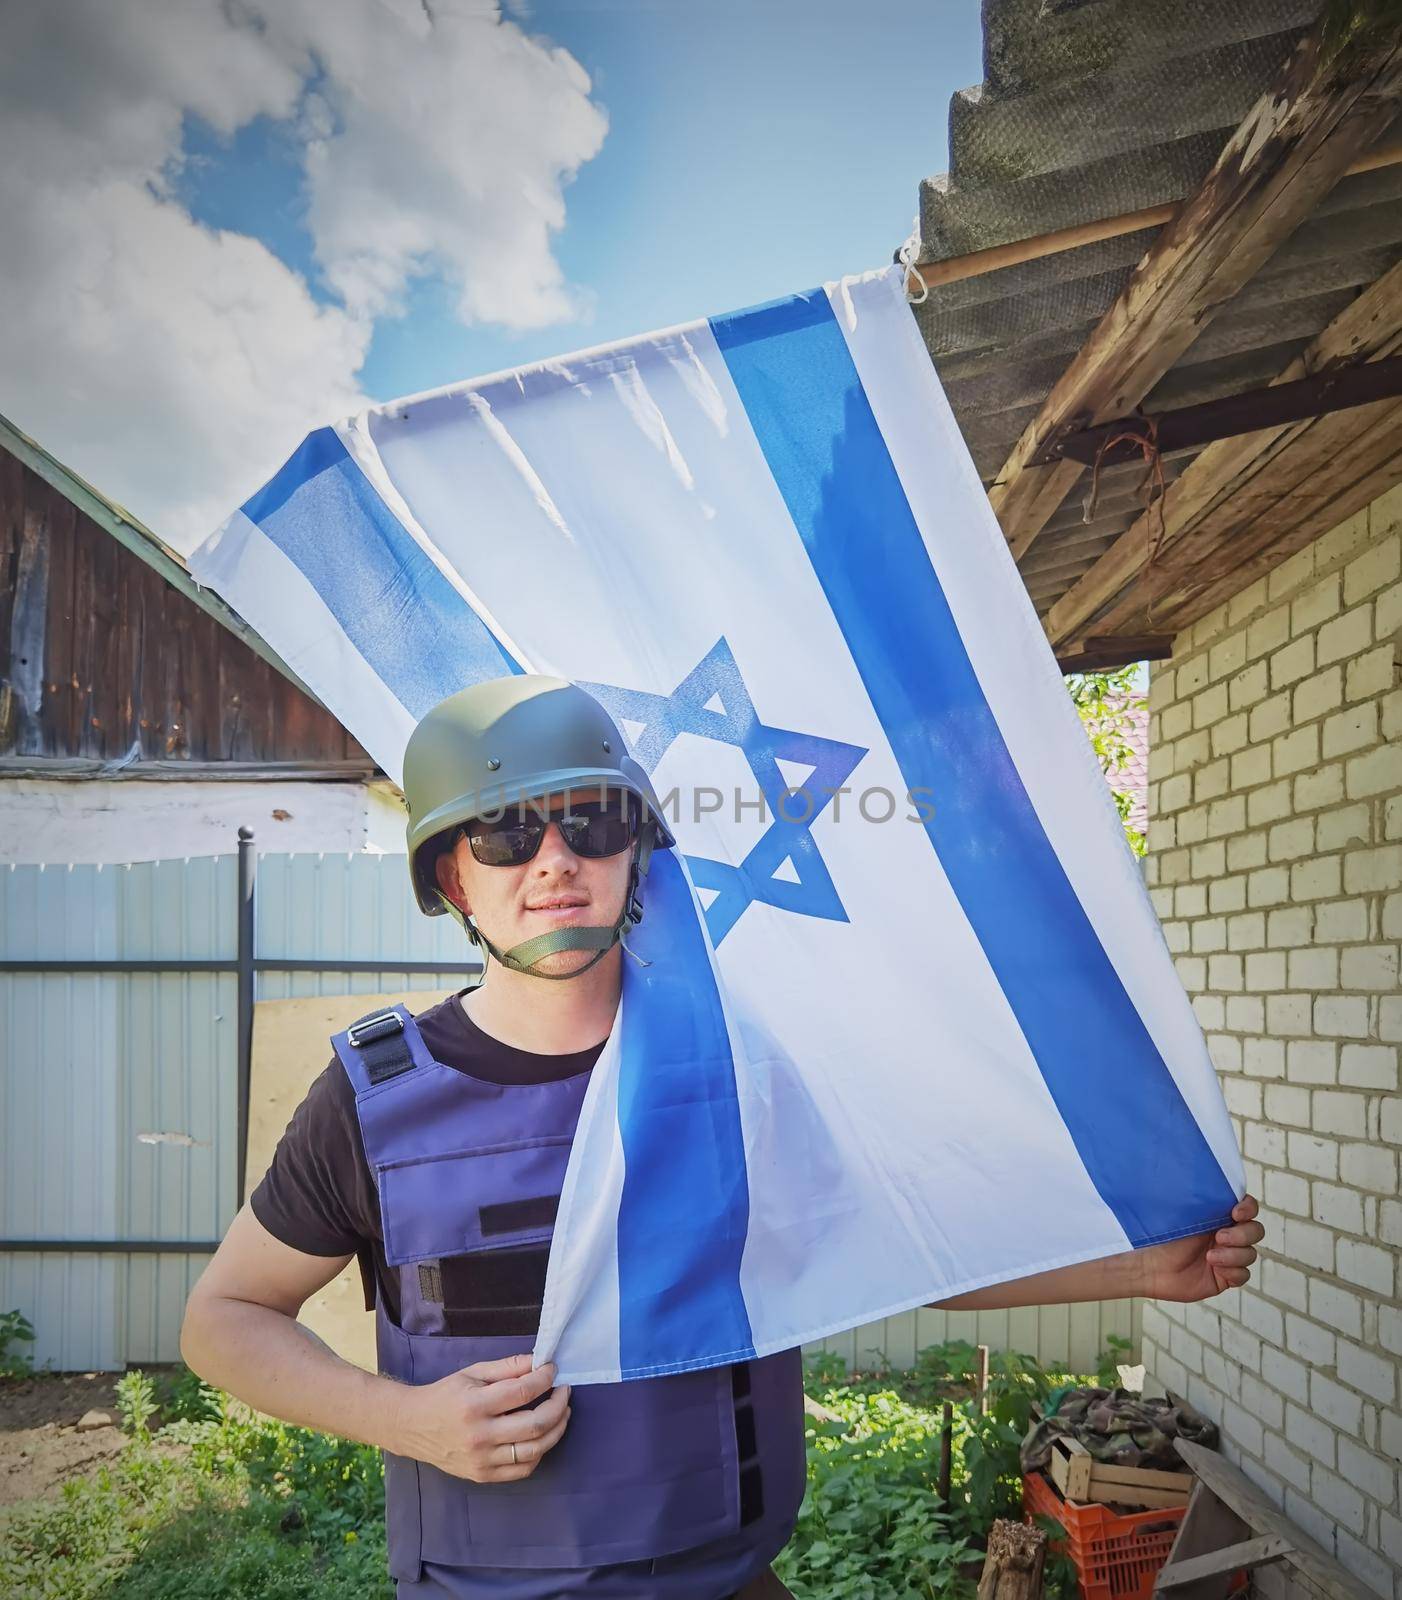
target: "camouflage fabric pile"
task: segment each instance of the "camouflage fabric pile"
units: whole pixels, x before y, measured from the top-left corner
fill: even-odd
[[[1122,1389],[1087,1387],[1062,1390],[1049,1401],[1048,1414],[1029,1431],[1020,1448],[1023,1472],[1043,1471],[1049,1463],[1053,1442],[1057,1437],[1074,1436],[1095,1459],[1110,1465],[1170,1471],[1183,1470],[1183,1464],[1174,1447],[1176,1437],[1214,1449],[1218,1442],[1218,1427],[1186,1403],[1173,1397],[1151,1400]]]

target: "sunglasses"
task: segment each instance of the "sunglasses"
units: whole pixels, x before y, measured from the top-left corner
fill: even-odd
[[[641,808],[636,796],[628,795],[619,798],[572,803],[565,812],[546,816],[527,806],[508,808],[500,819],[474,821],[464,829],[473,857],[481,864],[491,866],[518,866],[530,861],[537,854],[549,823],[555,823],[570,851],[583,859],[604,859],[621,853],[637,838]]]

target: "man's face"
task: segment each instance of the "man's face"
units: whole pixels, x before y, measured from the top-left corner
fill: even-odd
[[[490,866],[476,860],[467,837],[460,836],[452,850],[440,856],[436,867],[440,886],[461,910],[469,914],[496,947],[504,951],[540,934],[571,926],[612,926],[622,913],[634,851],[633,846],[603,859],[586,859],[573,853],[554,822],[550,823],[533,858],[520,866]],[[602,789],[560,794],[529,802],[530,809],[558,818],[568,807],[606,798]],[[560,976],[578,970],[593,958],[594,951],[561,951],[542,960],[534,971]]]

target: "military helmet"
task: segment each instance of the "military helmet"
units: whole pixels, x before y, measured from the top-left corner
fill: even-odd
[[[449,696],[426,714],[411,734],[404,756],[403,787],[409,814],[407,837],[410,870],[420,910],[434,916],[450,909],[437,885],[435,865],[438,854],[461,825],[518,803],[567,790],[605,788],[637,795],[644,812],[644,830],[652,847],[670,848],[675,843],[646,770],[627,753],[625,742],[609,714],[591,694],[569,681],[539,674],[516,674],[472,685]]]

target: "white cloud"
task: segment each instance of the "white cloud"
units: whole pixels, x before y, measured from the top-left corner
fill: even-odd
[[[6,50],[0,60],[0,217],[0,408],[102,491],[125,503],[171,542],[187,548],[274,469],[307,430],[363,404],[357,380],[375,318],[398,311],[411,278],[436,272],[452,285],[462,319],[531,328],[570,316],[579,308],[553,256],[553,235],[564,223],[564,185],[600,147],[607,126],[578,62],[479,0],[151,0],[119,7],[105,0],[63,0],[63,4],[6,6]],[[308,221],[319,266],[340,305],[318,305],[299,276],[255,239],[200,227],[171,191],[188,116],[230,135],[260,115],[286,121],[304,160]]]

